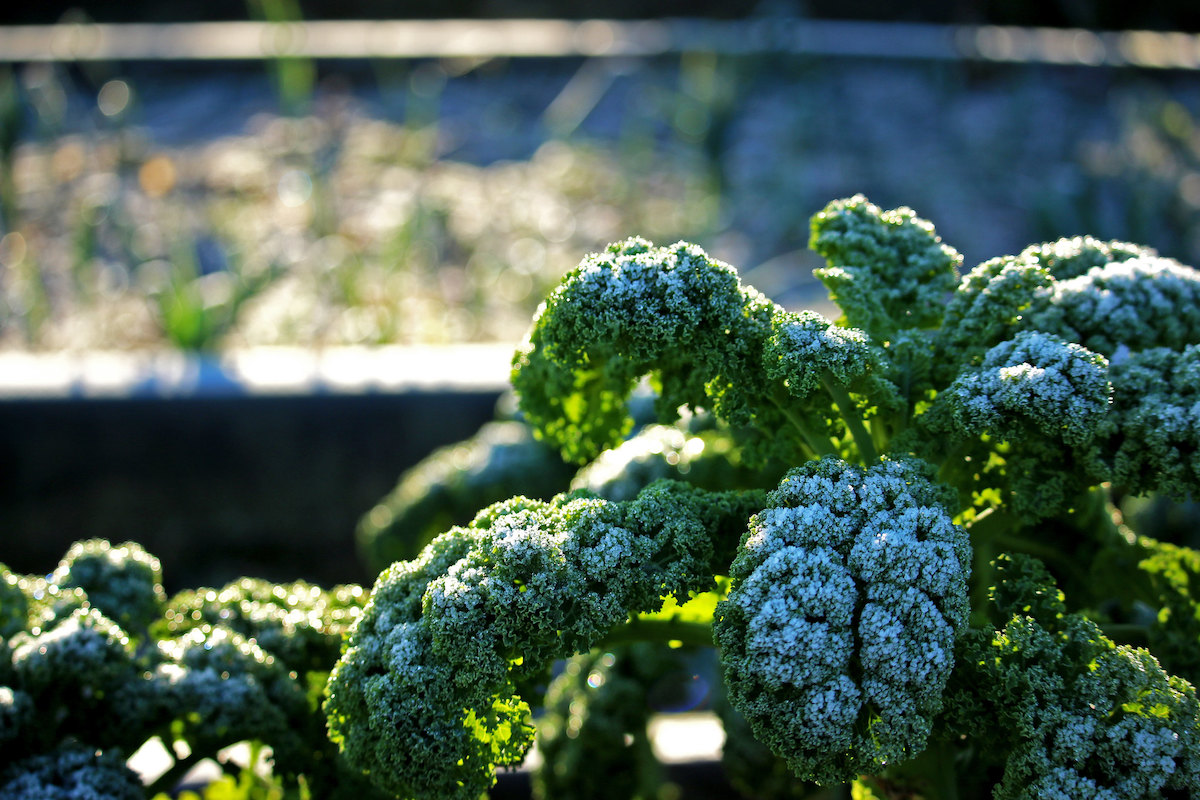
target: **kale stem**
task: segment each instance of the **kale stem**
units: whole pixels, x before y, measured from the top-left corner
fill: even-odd
[[[1133,543],[1135,537],[1122,523],[1114,509],[1108,489],[1103,486],[1093,486],[1080,499],[1075,515],[1080,521],[1077,526],[1083,530],[1097,530],[1103,532],[1108,539],[1115,542]]]
[[[817,456],[836,455],[837,451],[829,437],[819,432],[791,410],[775,396],[771,396],[770,400],[781,412],[784,416],[797,430],[801,436],[801,440],[806,447]]]
[[[981,624],[986,621],[989,602],[988,594],[993,581],[995,570],[993,563],[996,553],[997,540],[1017,526],[1016,520],[992,507],[980,512],[967,527],[973,552],[973,562],[971,580],[971,615],[973,624]]]
[[[612,630],[598,646],[602,647],[639,642],[656,642],[660,643],[679,642],[686,646],[709,647],[713,645],[711,622],[689,622],[638,617],[634,617],[626,623],[619,625]]]
[[[1069,560],[1064,557],[1064,553],[1057,548],[1019,536],[1000,534],[995,537],[993,541],[1003,550],[1020,552],[1037,557],[1043,561],[1059,563],[1064,567],[1069,566]]]
[[[869,425],[869,430],[877,453],[886,452],[890,438],[887,425],[881,417],[875,417]]]
[[[821,379],[823,385],[829,393],[849,430],[858,448],[861,458],[865,464],[872,464],[878,461],[879,457],[872,437],[865,427],[855,404],[844,387],[838,384],[833,378],[832,374],[825,370]]]
[[[1019,520],[1010,514],[1000,511],[995,506],[985,509],[977,514],[966,527],[974,544],[981,539],[994,539],[998,537],[1007,535],[1021,527]]]
[[[933,773],[930,777],[931,788],[930,795],[938,800],[957,800],[959,794],[954,762],[954,755],[946,742],[938,742],[930,746],[933,768]]]
[[[995,572],[993,561],[995,556],[995,549],[992,540],[986,540],[978,543],[972,542],[973,554],[973,561],[971,579],[971,625],[976,626],[985,623],[988,617],[989,593]]]
[[[968,527],[972,545],[975,550],[974,574],[972,579],[975,583],[972,608],[983,608],[979,603],[986,600],[986,593],[993,570],[990,563],[998,551],[1026,553],[1054,566],[1065,575],[1069,575],[1075,580],[1086,582],[1086,575],[1067,553],[1052,545],[1015,534],[1021,527],[1019,520],[1013,515],[998,511],[994,507],[982,511]]]
[[[993,543],[1004,550],[1020,552],[1036,557],[1049,565],[1054,565],[1064,577],[1069,576],[1074,580],[1084,584],[1088,582],[1087,574],[1069,555],[1058,548],[1023,537],[1006,534],[999,534],[993,539]]]
[[[979,444],[978,439],[962,441],[952,444],[949,437],[935,437],[931,434],[925,432],[925,438],[943,444],[940,448],[940,458],[936,458],[932,452],[926,457],[936,460],[940,465],[938,472],[938,481],[951,486],[974,483],[974,478],[970,477],[978,470],[973,464],[969,471],[963,471],[962,466],[974,447]]]
[[[634,741],[632,747],[637,766],[639,797],[651,798],[661,796],[664,779],[664,770],[662,765],[654,754],[652,741],[645,725],[635,727],[633,734]]]

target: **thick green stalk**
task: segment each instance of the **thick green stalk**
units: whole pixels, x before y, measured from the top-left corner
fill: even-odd
[[[1055,563],[1064,568],[1074,572],[1074,563],[1062,550],[1050,545],[1024,537],[1005,533],[999,533],[991,540],[998,549],[1008,552],[1018,552],[1033,556],[1045,562]]]
[[[603,647],[640,642],[655,642],[664,644],[677,642],[684,646],[709,647],[713,645],[711,622],[695,622],[635,617],[628,622],[615,627],[598,646]]]
[[[864,464],[873,464],[879,460],[874,441],[871,435],[866,429],[855,404],[844,387],[838,384],[827,370],[822,376],[822,384],[829,393],[834,402],[854,440]]]
[[[1082,530],[1090,530],[1104,533],[1106,538],[1113,541],[1134,542],[1135,535],[1119,521],[1119,514],[1115,515],[1108,490],[1103,486],[1094,486],[1085,492],[1076,505],[1073,515],[1079,521],[1077,526]]]
[[[770,400],[782,413],[787,420],[793,425],[800,435],[802,443],[816,456],[837,455],[837,450],[830,438],[816,429],[788,408],[786,404],[782,402],[776,397],[772,396]]]
[[[885,421],[879,417],[875,417],[869,424],[869,430],[875,446],[876,452],[881,454],[887,451],[890,438],[889,427]]]
[[[925,453],[926,458],[940,464],[937,477],[940,482],[955,487],[974,484],[973,475],[978,471],[979,466],[966,460],[974,448],[980,443],[976,440],[968,440],[951,445],[948,436],[933,440],[942,444],[938,451]],[[970,467],[964,470],[964,465],[970,463]],[[928,433],[925,438],[931,438]]]
[[[971,612],[972,624],[981,624],[987,620],[988,592],[992,585],[995,569],[992,563],[998,553],[996,541],[1018,527],[1017,521],[1009,515],[998,511],[994,508],[989,508],[977,515],[967,527],[973,552],[973,562],[971,580]]]
[[[971,537],[972,546],[985,540],[989,541],[1003,535],[1007,535],[1020,528],[1020,524],[1018,519],[993,507],[980,512],[965,526]]]
[[[1018,552],[1033,556],[1048,564],[1051,564],[1064,575],[1070,575],[1072,579],[1081,583],[1087,583],[1087,573],[1070,554],[1065,552],[1058,548],[1024,537],[1008,534],[999,534],[991,541],[995,547],[1006,552]]]
[[[937,742],[931,744],[927,749],[929,770],[925,773],[928,780],[927,800],[958,800],[959,795],[957,779],[954,762],[954,752],[946,742]]]

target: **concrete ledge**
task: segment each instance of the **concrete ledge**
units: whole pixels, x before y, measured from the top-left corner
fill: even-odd
[[[0,352],[0,402],[36,398],[156,398],[383,393],[418,391],[502,391],[508,384],[513,344],[466,344],[439,346],[344,347],[315,350],[291,347],[264,347],[214,355],[167,352],[107,352],[51,353]]]

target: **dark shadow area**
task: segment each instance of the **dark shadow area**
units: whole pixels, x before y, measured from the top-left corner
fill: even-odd
[[[326,585],[373,580],[358,563],[353,538],[356,521],[392,487],[398,474],[436,447],[465,438],[493,416],[497,393],[415,392],[401,395],[341,395],[207,399],[6,401],[0,405],[0,526],[5,540],[3,561],[16,572],[49,573],[74,540],[92,538],[138,542],[162,561],[167,589],[223,584],[244,575],[279,581],[302,579]]]
[[[304,19],[557,18],[642,19],[668,17],[740,18],[757,13],[800,15],[814,18],[966,24],[1021,25],[1110,29],[1195,30],[1200,26],[1200,8],[1188,0],[1158,0],[1133,4],[1119,0],[1042,3],[1031,0],[971,2],[967,0],[898,3],[881,0],[770,0],[758,3],[734,4],[703,0],[652,0],[646,3],[629,0],[589,0],[567,4],[541,0],[449,0],[434,4],[400,0],[356,0],[350,3],[333,0],[301,0],[297,4]],[[7,8],[0,17],[0,24],[45,24],[57,22],[66,14],[107,22],[162,22],[236,20],[249,18],[248,4],[242,0],[178,0],[169,4],[148,0],[89,0],[85,2],[30,4]]]

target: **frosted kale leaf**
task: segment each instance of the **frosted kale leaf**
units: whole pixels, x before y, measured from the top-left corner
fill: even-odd
[[[865,469],[828,457],[790,472],[768,499],[767,508],[754,516],[730,572],[735,584],[727,600],[719,605],[714,627],[731,704],[746,717],[756,737],[786,761],[798,777],[824,783],[845,782],[922,752],[942,700],[942,690],[952,668],[955,638],[966,626],[970,549],[965,532],[950,522],[944,489],[930,481],[923,465],[913,461],[887,461]]]

